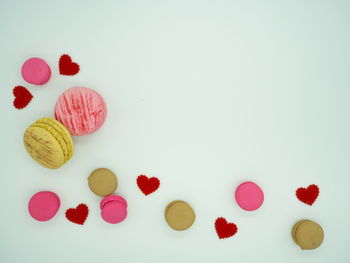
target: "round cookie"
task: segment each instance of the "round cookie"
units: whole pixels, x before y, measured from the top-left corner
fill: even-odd
[[[50,78],[51,74],[51,71],[49,66],[43,59],[35,57],[28,59],[23,65],[21,71],[22,76],[25,81],[31,84],[38,85],[42,85],[48,82]]]
[[[322,243],[324,238],[324,233],[322,227],[318,224],[310,220],[301,220],[295,224],[292,230],[292,236],[295,243],[299,245],[302,250],[309,250],[318,248]]]
[[[301,220],[299,221],[293,226],[292,231],[292,236],[295,243],[297,243],[296,234],[296,232],[299,226],[303,223],[308,221],[310,220]]]
[[[60,200],[58,196],[54,193],[49,191],[40,191],[42,192],[38,192],[32,196],[28,204],[28,210],[30,214],[35,220],[40,221],[47,221],[51,219],[51,218],[55,216],[60,206]]]
[[[195,214],[191,206],[185,202],[183,201],[176,200],[168,204],[165,210],[165,217],[166,221],[171,228],[177,231],[182,231],[187,229],[191,227],[195,220]]]
[[[38,120],[28,128],[26,130],[23,137],[24,144],[27,151],[32,158],[38,163],[46,168],[55,169],[59,168],[71,158],[74,152],[74,144],[70,134],[66,128],[59,122],[54,119],[50,118],[42,118]]]
[[[110,195],[115,192],[116,189],[118,184],[117,178],[114,173],[110,170],[105,168],[98,168],[92,172],[88,178],[88,185],[92,192],[99,196],[104,197]]]
[[[90,134],[98,130],[104,122],[107,114],[107,108],[104,100],[102,96],[94,90],[84,87],[73,87],[63,92],[58,99],[54,110],[55,118],[63,124],[69,131],[72,135],[76,135],[78,136]]]
[[[252,182],[244,182],[238,186],[235,192],[235,198],[238,205],[243,209],[247,211],[253,211],[258,209],[262,205],[264,200],[264,196],[263,192],[260,187],[256,184]]]
[[[127,203],[125,199],[123,197],[115,195],[111,195],[106,197],[100,202],[101,216],[103,220],[111,224],[115,224],[120,223],[126,219],[127,215]]]

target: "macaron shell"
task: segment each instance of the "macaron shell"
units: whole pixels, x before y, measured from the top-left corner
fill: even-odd
[[[107,203],[115,201],[120,203],[126,208],[127,208],[127,204],[126,200],[122,197],[117,195],[111,195],[109,196],[108,196],[102,199],[102,201],[100,203],[100,209],[104,209],[103,208]]]
[[[305,250],[309,250],[318,248],[322,243],[324,238],[324,233],[322,227],[318,224],[312,221],[307,221],[302,223],[297,227],[295,235],[295,238],[297,242],[301,249]]]
[[[126,207],[122,202],[116,201],[112,201],[105,203],[102,207],[101,214],[101,218],[102,216],[103,220],[111,224],[116,224],[121,222],[125,220],[127,216],[127,211]]]
[[[34,127],[41,128],[44,130],[48,131],[56,140],[59,144],[60,145],[64,155],[64,162],[66,162],[68,160],[69,152],[67,145],[62,137],[57,131],[47,124],[35,122],[31,127],[34,128]]]
[[[104,197],[110,195],[116,191],[118,183],[117,178],[114,173],[110,170],[105,168],[100,168],[93,171],[88,178],[88,184],[91,191],[97,195],[100,196]]]
[[[38,163],[44,167],[52,169],[56,169],[62,166],[65,162],[65,155],[59,143],[53,135],[48,131],[42,128],[38,127],[30,127],[25,131],[23,139],[25,147],[30,156]]]
[[[247,211],[252,211],[256,210],[262,206],[264,200],[264,196],[263,192],[260,187],[256,184],[252,182],[246,182],[241,184],[237,187],[237,188],[235,192],[235,198],[238,205],[243,209]]]
[[[60,206],[60,200],[58,196],[54,193],[49,191],[42,191],[33,195],[30,200],[28,204],[28,210],[30,214],[35,220],[40,221],[47,221],[54,217],[58,210]]]
[[[66,161],[68,161],[72,156],[74,152],[74,143],[70,134],[66,127],[63,125],[58,121],[52,118],[49,118],[45,117],[47,118],[42,118],[38,120],[34,123],[35,125],[42,124],[48,126],[50,131],[53,135],[56,133],[55,137],[61,141],[64,146],[60,145],[63,147],[67,147],[67,152]]]
[[[301,220],[297,222],[292,229],[292,236],[295,243],[298,243],[296,237],[296,233],[298,229],[299,226],[303,223],[308,221],[310,220]]]
[[[101,127],[105,120],[107,113],[106,105],[102,96],[95,91],[84,87],[74,87],[65,91],[59,98],[55,106],[55,118],[63,124],[69,131],[73,135],[79,136],[93,133]]]
[[[165,210],[165,217],[166,221],[171,228],[177,231],[181,231],[185,230],[189,228],[193,225],[194,222],[196,217],[194,212],[191,206],[185,202],[183,201],[177,200],[168,204]]]
[[[25,81],[31,84],[38,85],[42,85],[48,82],[50,78],[51,74],[51,71],[49,66],[44,60],[40,58],[35,57],[27,60],[23,65],[21,71],[22,76]]]

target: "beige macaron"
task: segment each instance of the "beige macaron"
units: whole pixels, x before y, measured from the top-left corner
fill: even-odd
[[[292,231],[292,235],[294,242],[298,245],[299,245],[302,250],[309,250],[318,248],[322,243],[324,238],[324,232],[321,226],[318,224],[310,220],[300,220],[293,226]]]
[[[92,192],[99,196],[104,197],[110,195],[115,192],[116,189],[118,184],[117,178],[114,173],[110,170],[105,168],[98,168],[92,172],[88,178],[88,185]]]
[[[171,228],[178,231],[182,231],[187,229],[191,227],[195,220],[195,215],[194,211],[190,205],[183,201],[177,200],[168,204],[165,209],[165,217],[166,221]]]

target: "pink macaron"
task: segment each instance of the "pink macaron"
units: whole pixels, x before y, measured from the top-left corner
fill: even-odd
[[[125,199],[120,196],[115,195],[111,195],[104,198],[103,199],[100,204],[101,212],[101,216],[103,220],[111,224],[116,224],[122,222],[127,216],[127,203]]]
[[[74,87],[67,90],[59,97],[54,110],[55,118],[63,124],[69,131],[72,135],[76,135],[78,136],[90,134],[94,132],[100,128],[104,122],[107,114],[107,110],[105,102],[102,96],[94,90],[83,87]]]
[[[235,198],[238,205],[243,209],[247,211],[253,211],[258,209],[262,205],[264,200],[264,196],[263,192],[260,187],[256,184],[252,182],[244,182],[238,186],[235,192]]]
[[[42,192],[38,192],[32,196],[28,204],[28,209],[31,216],[38,221],[47,221],[54,217],[58,210],[60,206],[60,200],[58,196],[54,193],[49,191],[40,191]]]
[[[35,57],[28,59],[23,65],[21,71],[22,76],[25,81],[31,84],[38,85],[42,85],[48,82],[50,78],[51,74],[51,71],[49,66],[43,59]]]

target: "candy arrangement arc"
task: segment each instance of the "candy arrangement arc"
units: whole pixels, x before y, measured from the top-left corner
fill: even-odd
[[[54,110],[56,120],[49,118],[39,119],[26,130],[23,138],[25,147],[32,158],[42,166],[52,169],[57,169],[65,163],[72,157],[74,150],[74,145],[71,135],[84,135],[93,133],[101,127],[105,120],[107,112],[106,104],[102,96],[95,91],[84,87],[74,87],[67,90],[59,97]],[[111,224],[122,223],[127,217],[127,202],[123,197],[113,194],[117,187],[118,183],[117,179],[113,172],[105,168],[95,169],[88,179],[88,183],[91,191],[100,196],[104,197],[100,203],[101,215],[102,219]],[[41,191],[32,196],[28,204],[28,212],[36,221],[47,221],[54,217],[60,206],[60,199],[55,193],[48,191]],[[292,230],[292,237],[294,241],[303,250],[315,249],[323,243],[324,233],[320,225],[310,220],[301,220],[295,224]],[[189,204],[183,201],[176,200],[168,204],[165,209],[165,220],[171,228],[177,231],[182,231],[190,228],[196,220],[195,212]],[[254,211],[262,206],[264,199],[264,194],[260,187],[252,182],[246,182],[236,187],[235,196],[237,204],[246,211]],[[22,68],[22,76],[27,82],[41,86],[49,80],[51,73],[49,66],[41,58],[32,58],[25,62]],[[220,217],[215,220],[215,229],[220,240],[234,236],[237,232],[238,228],[236,224],[227,222],[225,218]],[[79,225],[83,225],[89,213],[88,206],[84,204],[80,204],[75,208],[66,209],[66,216],[68,220]],[[156,191],[159,187],[160,183],[158,178],[141,175],[137,178],[137,184],[139,188],[146,196]],[[297,197],[301,202],[312,206],[319,194],[319,187],[311,184],[308,188],[299,188],[296,192]],[[31,93],[22,86],[16,86],[13,93],[15,97],[14,106],[19,109],[25,107],[32,98]],[[65,54],[60,58],[60,74],[65,75],[73,75],[79,72],[80,66],[71,60],[70,56]]]

